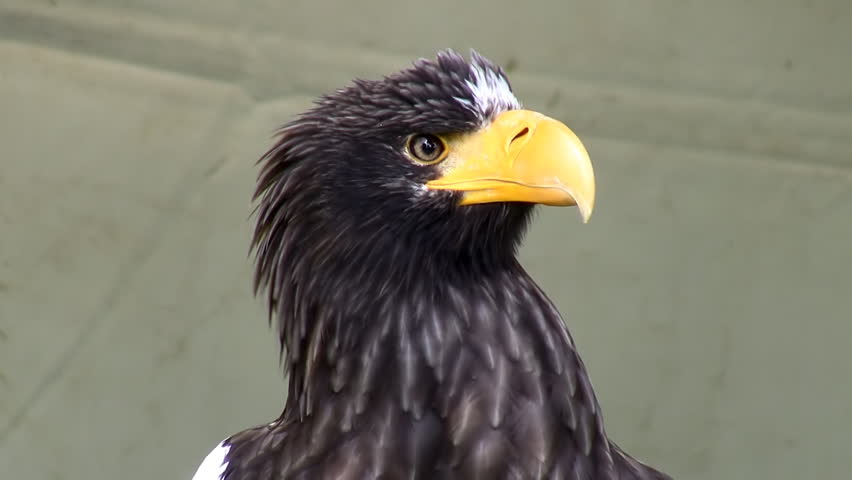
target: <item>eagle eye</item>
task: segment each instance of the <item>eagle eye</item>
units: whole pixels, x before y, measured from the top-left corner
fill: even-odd
[[[445,143],[440,137],[430,134],[416,134],[409,137],[407,144],[407,149],[409,156],[419,163],[426,164],[433,164],[437,163],[445,158],[448,151]]]

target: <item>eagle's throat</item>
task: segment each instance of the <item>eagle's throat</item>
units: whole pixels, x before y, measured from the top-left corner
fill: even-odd
[[[282,335],[287,335],[289,367],[289,397],[281,420],[288,430],[288,444],[310,445],[313,456],[334,455],[344,437],[361,451],[394,451],[413,465],[430,460],[451,469],[452,457],[468,455],[484,443],[493,443],[494,451],[520,456],[530,470],[557,466],[566,436],[585,458],[608,457],[610,448],[592,389],[584,368],[554,306],[515,262],[508,266],[469,276],[457,273],[415,282],[392,281],[375,285],[355,275],[351,284],[342,283],[316,296],[303,292],[289,320],[282,319]],[[453,445],[456,453],[447,457],[441,445]],[[495,466],[506,460],[494,455]]]

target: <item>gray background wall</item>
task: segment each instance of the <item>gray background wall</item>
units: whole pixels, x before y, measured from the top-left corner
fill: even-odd
[[[0,477],[12,479],[189,478],[205,453],[229,433],[277,417],[284,400],[273,336],[267,331],[263,308],[251,295],[247,253],[253,162],[268,144],[272,129],[306,107],[315,94],[340,86],[354,76],[378,77],[443,47],[475,48],[509,68],[517,94],[526,105],[565,120],[585,139],[598,171],[599,204],[592,222],[583,227],[572,210],[544,209],[523,250],[524,262],[559,304],[578,340],[606,412],[609,431],[624,447],[682,479],[847,478],[852,470],[852,100],[852,3],[845,0],[465,2],[442,0],[352,2],[181,0],[3,0],[0,8]]]

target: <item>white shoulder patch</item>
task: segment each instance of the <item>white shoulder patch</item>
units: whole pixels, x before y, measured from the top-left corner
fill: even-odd
[[[231,446],[225,446],[224,441],[208,454],[201,464],[192,478],[192,480],[220,480],[228,464],[226,458]]]

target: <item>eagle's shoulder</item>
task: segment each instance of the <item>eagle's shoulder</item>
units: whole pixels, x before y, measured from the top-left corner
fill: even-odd
[[[226,441],[222,441],[207,455],[198,468],[191,480],[221,480],[228,464],[227,460],[227,456],[230,450],[230,445],[226,445]]]
[[[229,437],[217,445],[207,456],[198,468],[192,480],[238,480],[250,478],[258,478],[262,472],[282,471],[282,464],[287,464],[290,459],[282,450],[283,442],[288,433],[284,422],[277,420],[270,423],[245,430]]]
[[[615,471],[617,472],[618,478],[626,480],[672,480],[672,477],[647,465],[643,462],[626,453],[614,443],[610,443]]]

